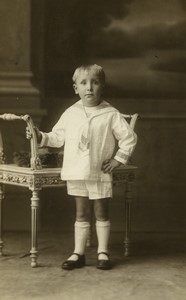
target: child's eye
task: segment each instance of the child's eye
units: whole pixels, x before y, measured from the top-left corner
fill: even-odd
[[[86,81],[84,80],[80,82],[80,84],[85,85],[86,83]]]
[[[100,83],[98,80],[94,80],[93,83],[97,85],[101,84]]]

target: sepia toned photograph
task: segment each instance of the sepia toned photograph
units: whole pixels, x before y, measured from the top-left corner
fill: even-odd
[[[186,260],[186,141],[186,0],[180,0],[28,0],[0,0],[0,238],[0,300],[7,300],[150,300],[185,300]]]

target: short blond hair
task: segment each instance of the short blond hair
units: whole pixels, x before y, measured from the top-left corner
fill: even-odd
[[[90,64],[88,65],[83,65],[77,68],[76,69],[73,75],[72,79],[74,83],[76,82],[77,78],[82,71],[90,71],[90,70],[94,72],[95,72],[96,75],[98,75],[102,84],[105,84],[105,73],[102,67],[96,64]]]

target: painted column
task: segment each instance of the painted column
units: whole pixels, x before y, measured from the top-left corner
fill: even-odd
[[[0,0],[0,16],[1,14],[0,23],[0,112],[10,112],[19,113],[30,112],[34,113],[36,110],[38,115],[40,108],[40,90],[33,85],[34,77],[31,68],[31,45],[33,48],[33,41],[31,41],[31,18],[32,14],[31,9],[31,0]],[[41,115],[42,111],[40,111]]]

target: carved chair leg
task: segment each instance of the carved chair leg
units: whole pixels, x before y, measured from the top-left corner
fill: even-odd
[[[2,212],[3,208],[3,199],[4,197],[3,186],[4,185],[0,184],[0,256],[4,255],[3,254],[3,243],[4,245],[3,238],[3,210]]]
[[[88,236],[87,238],[86,245],[87,247],[91,247],[92,245],[92,229],[90,225]]]
[[[31,204],[31,248],[30,252],[31,262],[31,267],[37,267],[37,260],[38,256],[37,245],[37,226],[38,218],[39,200],[39,191],[32,191]]]
[[[129,256],[130,254],[130,250],[131,242],[130,238],[131,228],[131,207],[132,197],[131,182],[127,182],[126,184],[125,199],[125,217],[126,227],[125,232],[124,249],[124,254],[125,256]]]
[[[87,247],[91,247],[92,245],[93,229],[94,214],[93,203],[90,203],[91,206],[90,211],[90,224],[89,233],[87,239],[86,245]]]

